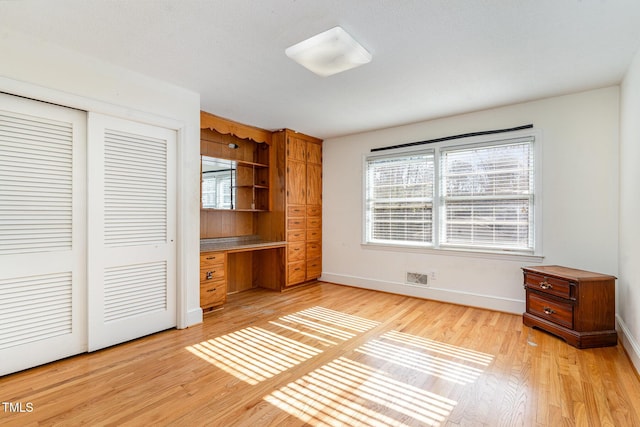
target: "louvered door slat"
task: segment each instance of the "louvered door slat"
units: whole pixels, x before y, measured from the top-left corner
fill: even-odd
[[[166,144],[161,140],[108,129],[105,133],[105,181],[104,185],[105,207],[105,243],[110,246],[133,245],[166,241],[167,202],[166,187],[167,163]],[[140,215],[156,217],[156,220],[146,224],[139,221]]]
[[[9,254],[70,249],[72,237],[72,195],[73,147],[72,143],[73,131],[72,124],[14,113],[1,112],[0,120],[0,226],[18,231],[24,231],[38,227],[41,233],[0,233],[0,254]],[[56,217],[60,221],[43,226],[43,220],[48,217]],[[55,234],[55,238],[42,237]],[[60,212],[64,213],[62,217],[58,216]]]

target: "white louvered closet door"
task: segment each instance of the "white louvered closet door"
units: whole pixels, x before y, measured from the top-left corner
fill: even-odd
[[[4,94],[0,94],[0,376],[86,351],[86,209],[85,203],[86,186],[86,113],[66,108]]]
[[[176,131],[137,123],[89,112],[88,183],[88,209],[89,237],[88,268],[89,274],[88,336],[89,352],[176,326],[176,186]]]

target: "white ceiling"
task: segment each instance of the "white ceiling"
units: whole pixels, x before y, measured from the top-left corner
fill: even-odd
[[[201,109],[244,123],[268,129],[289,128],[323,138],[349,134],[578,91],[618,84],[640,45],[640,0],[41,0],[0,0],[0,32],[6,27],[201,93]],[[370,64],[326,78],[318,77],[291,60],[283,53],[287,47],[339,24],[374,55]]]

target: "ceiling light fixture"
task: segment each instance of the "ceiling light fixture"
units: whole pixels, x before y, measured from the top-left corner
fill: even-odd
[[[286,55],[306,68],[318,75],[325,77],[369,63],[372,58],[371,54],[340,27],[338,26],[314,36],[290,47],[285,50]]]

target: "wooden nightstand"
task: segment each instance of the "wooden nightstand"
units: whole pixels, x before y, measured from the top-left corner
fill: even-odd
[[[523,268],[526,297],[526,311],[523,315],[523,325],[539,328],[562,338],[570,345],[581,348],[612,346],[617,344],[617,333],[615,329],[615,281],[617,277],[559,266],[539,266]]]

